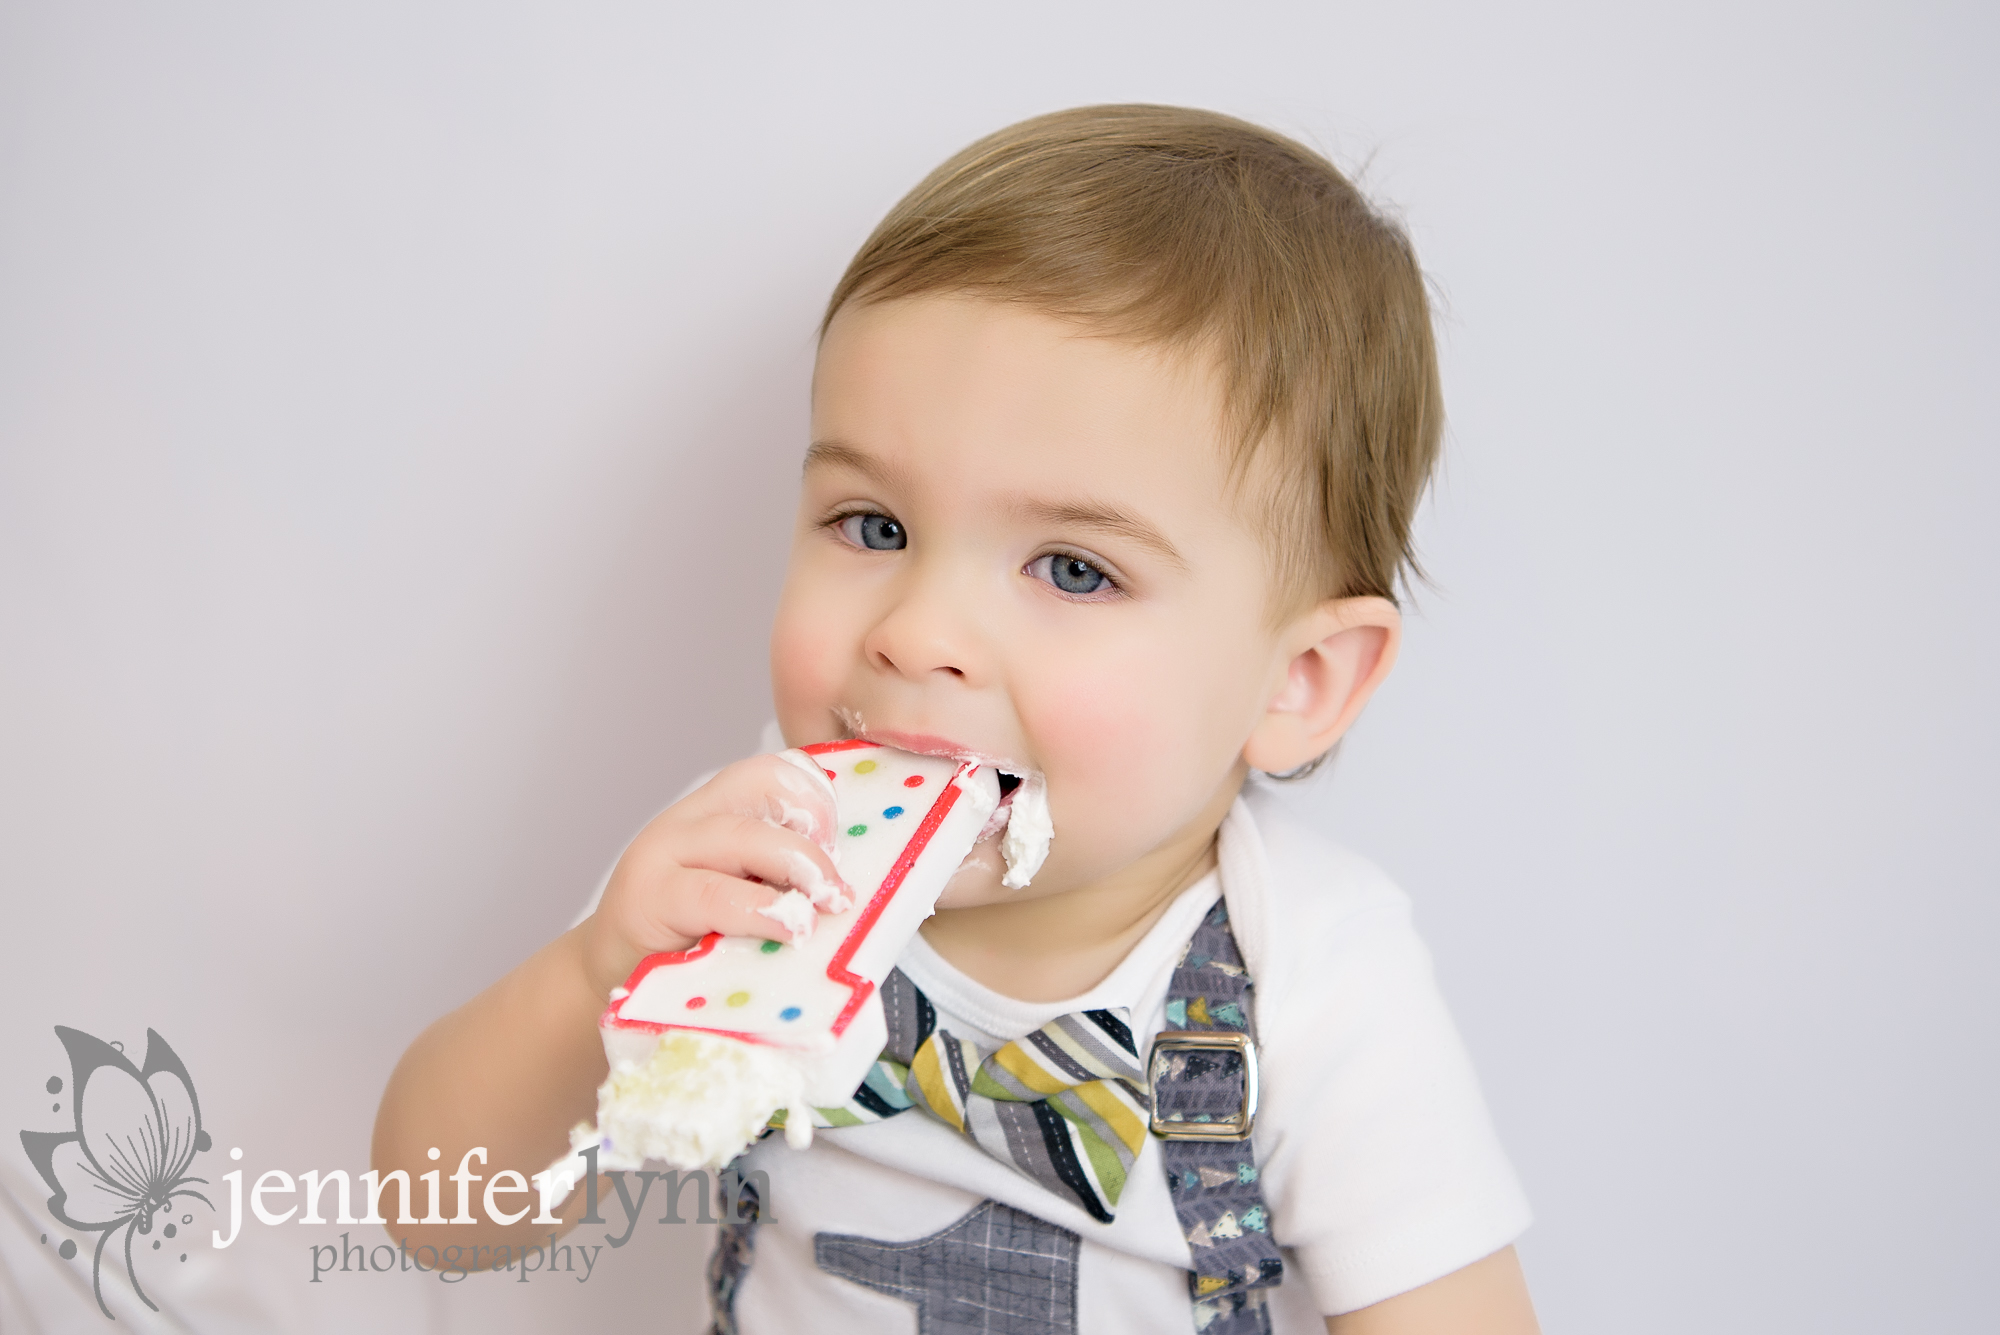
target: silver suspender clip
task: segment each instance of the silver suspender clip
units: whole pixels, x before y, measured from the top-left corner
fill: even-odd
[[[1258,1107],[1259,1081],[1256,1047],[1248,1033],[1233,1031],[1164,1031],[1155,1038],[1150,1051],[1148,1073],[1151,1108],[1150,1129],[1153,1135],[1169,1140],[1242,1141],[1251,1135]],[[1170,1078],[1170,1059],[1176,1055],[1208,1054],[1227,1051],[1239,1055],[1243,1087],[1237,1113],[1197,1121],[1175,1112],[1162,1117],[1161,1083]]]

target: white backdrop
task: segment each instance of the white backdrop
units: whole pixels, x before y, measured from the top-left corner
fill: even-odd
[[[1996,1172],[1996,582],[1996,10],[1977,4],[1308,4],[695,6],[3,0],[0,31],[0,1131],[64,1128],[62,1023],[142,1049],[150,1025],[186,1059],[217,1146],[200,1168],[362,1169],[377,1095],[405,1042],[558,930],[632,831],[688,777],[749,747],[765,712],[764,639],[792,503],[815,315],[847,256],[890,202],[952,149],[1019,117],[1082,102],[1152,99],[1219,107],[1318,143],[1408,221],[1439,291],[1452,437],[1421,539],[1437,586],[1419,599],[1402,668],[1333,771],[1297,797],[1408,886],[1540,1217],[1521,1249],[1551,1332],[1989,1330]],[[642,1314],[649,1329],[694,1330],[700,1230],[649,1226],[582,1285],[349,1274],[311,1285],[308,1247],[340,1230],[258,1226],[216,1253],[200,1214],[188,1263],[140,1248],[139,1276],[189,1330],[529,1331]],[[0,1327],[102,1330],[51,1225],[25,1157],[0,1148]]]

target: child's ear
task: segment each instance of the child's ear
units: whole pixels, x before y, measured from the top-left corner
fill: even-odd
[[[1339,740],[1393,666],[1400,644],[1400,614],[1394,605],[1384,598],[1370,596],[1329,600],[1306,612],[1288,627],[1279,641],[1284,671],[1264,714],[1242,750],[1247,765],[1269,773],[1285,773],[1316,759]]]

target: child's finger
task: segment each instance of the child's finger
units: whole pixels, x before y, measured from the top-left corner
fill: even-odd
[[[800,750],[790,749],[769,758],[787,767],[775,772],[774,782],[788,800],[781,804],[784,808],[775,818],[779,824],[795,829],[831,853],[836,851],[837,801],[831,775],[815,758]],[[799,781],[801,777],[806,780],[802,787]]]
[[[837,811],[832,786],[823,769],[801,751],[749,758],[725,768],[689,801],[703,814],[728,811],[792,830],[830,852],[834,847]]]
[[[800,891],[816,906],[827,911],[842,911],[851,903],[852,895],[823,848],[799,834],[761,820],[734,814],[718,814],[689,824],[677,832],[674,849],[677,861],[686,867],[706,869]]]
[[[713,870],[689,868],[679,873],[671,919],[661,925],[676,933],[698,938],[712,931],[800,944],[809,936],[815,915],[794,890],[749,881]]]

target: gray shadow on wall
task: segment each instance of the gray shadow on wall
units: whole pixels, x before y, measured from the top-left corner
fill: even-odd
[[[614,536],[545,628],[564,643],[542,718],[521,730],[523,745],[501,883],[493,886],[495,910],[463,938],[465,953],[482,960],[522,958],[567,924],[637,829],[701,772],[748,753],[769,710],[766,640],[787,554],[805,438],[812,341],[772,314],[714,356],[729,378],[702,387],[702,400],[650,403],[627,430],[616,487],[592,491]]]
[[[476,852],[477,868],[438,901],[409,904],[410,935],[384,948],[401,956],[399,1000],[411,1009],[388,1019],[378,1060],[383,1080],[402,1047],[432,1020],[468,999],[563,930],[636,830],[699,773],[750,752],[769,710],[766,640],[787,554],[805,442],[812,349],[810,326],[790,310],[743,318],[705,361],[725,371],[688,394],[666,391],[633,411],[605,455],[616,475],[582,489],[601,514],[568,520],[607,538],[561,599],[520,613],[527,632],[561,642],[562,649],[539,651],[553,666],[533,717],[505,728],[520,749],[500,779],[482,782],[511,808],[486,822],[499,846]],[[496,1331],[624,1323],[669,1333],[707,1328],[702,1273],[712,1229],[647,1224],[586,1285],[513,1288],[475,1280],[429,1298],[434,1329]],[[424,812],[412,811],[406,833],[413,847],[425,844]]]
[[[569,669],[548,701],[551,710],[534,759],[524,768],[517,857],[543,872],[522,885],[530,894],[556,884],[588,891],[637,828],[699,773],[749,753],[769,712],[767,642],[797,501],[797,472],[805,447],[810,345],[789,330],[731,359],[741,370],[693,412],[663,404],[637,444],[629,495],[618,497],[617,540],[604,567],[565,617]]]

